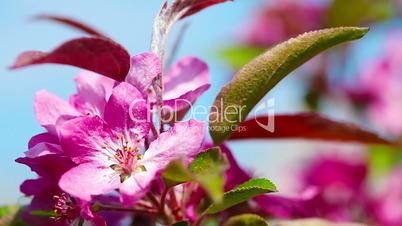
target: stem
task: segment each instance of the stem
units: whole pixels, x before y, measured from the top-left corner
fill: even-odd
[[[158,132],[157,129],[156,129],[154,124],[152,122],[151,127],[151,129],[153,134],[155,138],[158,136]]]
[[[162,64],[162,73],[156,77],[153,83],[153,88],[155,92],[156,96],[156,102],[159,119],[160,126],[159,131],[160,133],[164,132],[164,125],[162,117],[163,115],[163,77],[164,69],[163,65],[165,53],[166,48],[169,34],[173,26],[190,8],[189,7],[185,7],[178,12],[174,12],[172,8],[162,9],[156,18],[155,18],[151,44],[151,50],[158,55]],[[164,23],[161,23],[161,19],[165,20]]]
[[[145,202],[141,200],[142,201],[139,201],[136,205],[143,208],[148,209],[158,209],[152,206],[151,205],[150,203],[146,202]]]
[[[165,213],[165,207],[166,199],[169,189],[165,188],[161,196],[161,202],[160,200],[161,206],[160,204],[160,209],[162,213]]]
[[[144,143],[145,147],[146,151],[149,147],[150,141],[149,143],[149,138],[147,137],[145,137],[145,145]]]
[[[172,203],[173,207],[177,207],[178,205],[178,204],[175,192],[172,188],[169,192],[169,194],[172,200]]]
[[[146,196],[149,198],[153,205],[155,205],[157,209],[160,209],[160,205],[159,202],[155,196],[150,193]]]
[[[161,198],[160,213],[162,214],[164,221],[167,225],[171,225],[169,224],[171,223],[173,219],[167,214],[165,206],[166,202],[166,198],[169,191],[169,188],[165,188],[161,196]]]
[[[180,214],[181,209],[182,211],[181,205],[179,205],[179,203],[176,197],[176,193],[174,189],[170,189],[169,194],[171,202],[171,210],[173,215],[177,221],[180,220],[182,220],[182,218]],[[184,211],[183,213],[185,213]]]
[[[159,127],[160,125],[159,132],[160,133],[164,132],[163,113],[163,87],[162,74],[159,74],[154,81],[153,86],[155,92],[156,98],[156,103],[159,121]]]
[[[204,212],[203,214],[200,215],[197,219],[194,224],[194,226],[200,226],[202,222],[206,216]]]

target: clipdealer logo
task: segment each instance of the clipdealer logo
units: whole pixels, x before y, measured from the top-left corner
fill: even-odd
[[[163,116],[161,121],[166,124],[180,121],[183,117],[181,110],[186,110],[189,118],[206,118],[212,120],[212,122],[227,122],[233,125],[228,126],[220,126],[217,128],[211,128],[209,129],[224,131],[236,131],[241,132],[247,129],[243,126],[239,125],[241,121],[243,112],[246,106],[231,105],[223,107],[223,103],[220,104],[221,108],[214,106],[196,105],[185,99],[176,99],[165,103],[165,104],[162,108]],[[257,105],[253,111],[254,119],[259,126],[265,130],[273,133],[275,130],[275,98],[270,98],[265,101]],[[131,120],[136,123],[141,123],[152,122],[157,110],[155,104],[147,102],[142,99],[131,102],[128,113]],[[260,116],[267,116],[268,120],[267,122],[258,121]],[[216,110],[211,111],[212,107]],[[148,113],[145,118],[146,111]],[[181,109],[178,112],[177,109]],[[214,117],[211,117],[212,113]]]
[[[254,112],[254,116],[255,120],[260,127],[272,133],[276,132],[275,131],[275,108],[274,110],[275,104],[275,99],[273,98],[269,98],[269,99],[262,103],[257,105],[257,106]],[[258,118],[258,117],[262,115],[264,115],[268,117],[268,121],[265,123],[259,121]]]

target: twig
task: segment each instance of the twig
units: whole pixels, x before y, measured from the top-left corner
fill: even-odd
[[[149,193],[148,193],[147,197],[149,198],[153,205],[155,205],[157,209],[160,209],[160,205],[158,200],[157,199],[153,194]]]
[[[197,219],[194,224],[194,226],[200,226],[202,222],[206,216],[206,214],[204,213],[200,215]]]

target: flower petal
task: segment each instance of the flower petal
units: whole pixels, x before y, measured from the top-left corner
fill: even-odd
[[[296,196],[269,195],[263,195],[255,197],[254,201],[261,212],[274,217],[283,219],[298,218],[303,217],[305,218],[318,216],[316,212],[320,209],[320,206],[317,206],[315,199],[319,192],[316,188],[311,187],[300,193]]]
[[[77,166],[66,172],[61,178],[59,182],[59,185],[61,189],[74,196],[85,201],[90,201],[92,195],[98,195],[108,193],[119,187],[120,183],[119,175],[113,170],[109,167],[93,162],[89,162]]]
[[[68,157],[52,154],[51,155],[47,155],[34,158],[29,158],[25,157],[16,159],[15,161],[22,164],[26,165],[31,168],[32,171],[37,173],[38,175],[47,179],[54,179],[58,180],[60,176],[70,169],[76,165]]]
[[[150,52],[147,52],[139,55],[137,55],[131,58],[131,66],[126,79],[127,82],[135,86],[143,95],[147,95],[147,90],[156,76],[162,73],[162,64],[158,56]]]
[[[92,226],[106,226],[106,222],[104,218],[100,215],[98,214],[94,214],[91,209],[91,203],[86,201],[80,200],[78,200],[79,205],[81,210],[81,215],[85,220],[83,225]]]
[[[177,120],[175,121],[179,121],[182,117],[177,117],[181,115],[184,116],[185,113],[191,108],[194,103],[198,98],[200,96],[210,88],[210,84],[206,84],[197,88],[186,93],[175,99],[164,100],[163,104],[166,106],[170,107],[170,109],[174,109],[176,113],[177,112],[179,112],[182,114],[176,114]],[[185,112],[180,112],[183,111]]]
[[[26,196],[30,196],[35,195],[41,193],[48,193],[54,190],[54,186],[55,184],[51,181],[47,179],[43,178],[39,178],[37,179],[25,180],[20,186],[20,191],[26,195]]]
[[[126,134],[126,131],[131,131],[135,134],[139,134],[141,138],[149,133],[150,125],[150,120],[149,113],[146,101],[143,99],[142,95],[135,87],[128,83],[123,82],[118,85],[113,89],[111,97],[106,105],[105,112],[105,120],[113,130],[117,131],[123,134]]]
[[[115,81],[111,79],[89,71],[82,71],[75,79],[78,93],[70,97],[70,103],[83,114],[97,115],[102,117],[106,103],[110,96],[114,85]]]
[[[46,128],[49,132],[54,133],[54,126],[56,122],[59,117],[64,115],[68,115],[75,116],[81,114],[77,111],[66,101],[44,90],[41,90],[36,93],[34,101],[34,108],[37,120],[39,124]]]
[[[22,211],[21,217],[24,222],[26,225],[49,226],[65,226],[67,222],[61,221],[56,221],[46,216],[40,216],[32,215],[32,211],[52,211],[54,203],[51,197],[53,195],[50,193],[46,194],[42,194],[38,196],[34,196],[30,204],[27,208],[23,208]]]
[[[30,139],[28,144],[28,148],[31,148],[40,143],[44,142],[48,143],[57,144],[58,142],[58,137],[54,135],[46,132],[44,133],[38,134],[34,136]]]
[[[205,134],[205,123],[194,120],[189,120],[191,121],[177,123],[166,132],[160,134],[158,138],[151,143],[149,149],[145,152],[143,160],[141,162],[147,170],[156,171],[161,171],[173,160],[183,158],[188,161],[191,159],[201,151],[201,146],[203,142]]]
[[[91,117],[84,117],[79,117],[67,121],[61,122],[57,124],[57,130],[59,134],[61,145],[66,154],[72,158],[74,162],[81,163],[91,161],[105,162],[107,165],[109,161],[108,157],[103,150],[113,144],[113,140],[118,138],[114,137],[113,133],[105,122],[97,116]]]
[[[133,205],[140,199],[149,191],[151,183],[154,179],[156,175],[156,172],[151,170],[147,170],[147,171],[132,174],[128,179],[124,181],[120,188],[121,197],[121,201],[124,205],[128,206]]]
[[[225,154],[229,164],[229,168],[225,171],[225,191],[227,191],[231,190],[241,184],[244,183],[252,178],[252,174],[241,168],[237,161],[235,157],[227,146],[223,144],[224,145],[220,145],[221,151]]]
[[[173,65],[169,72],[167,76],[164,77],[164,100],[174,99],[179,97],[189,92],[190,91],[194,91],[200,87],[210,83],[210,75],[209,71],[208,66],[205,62],[198,58],[189,56],[181,59],[177,64]]]
[[[28,149],[25,153],[26,157],[33,158],[50,154],[62,154],[63,152],[60,146],[61,145],[45,142],[41,142],[43,143],[39,143],[32,147]]]

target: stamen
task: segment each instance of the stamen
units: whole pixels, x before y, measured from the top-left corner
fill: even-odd
[[[55,203],[54,204],[54,209],[55,217],[51,218],[57,221],[63,220],[66,220],[71,223],[74,220],[79,216],[79,210],[77,206],[76,201],[66,193],[62,193],[61,195],[54,195],[53,198]]]
[[[138,161],[142,159],[142,156],[139,152],[138,143],[134,143],[130,142],[129,137],[125,136],[126,135],[120,133],[116,135],[117,140],[112,144],[106,144],[103,146],[105,151],[106,152],[112,155],[111,161],[112,160],[117,163],[110,165],[110,168],[114,170],[119,176],[121,182],[125,181],[129,177],[130,177],[132,172],[141,172],[146,171],[145,166],[136,166]],[[135,140],[139,140],[139,135],[135,133]]]

